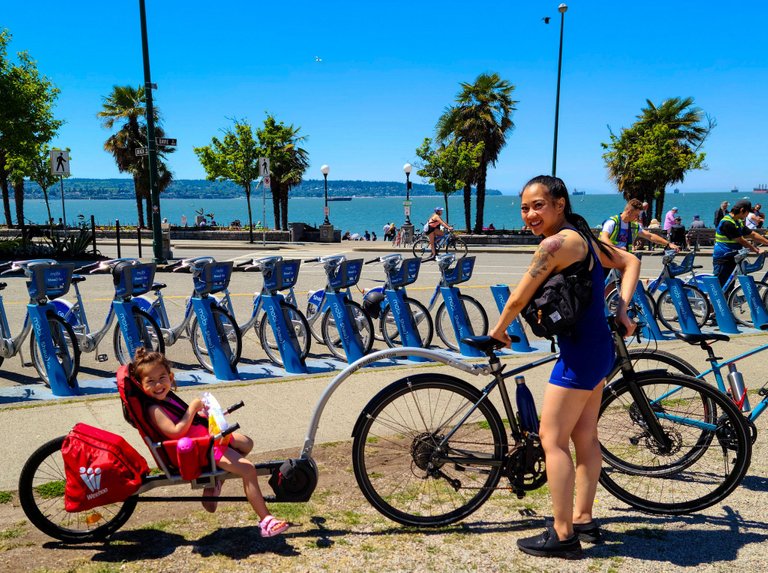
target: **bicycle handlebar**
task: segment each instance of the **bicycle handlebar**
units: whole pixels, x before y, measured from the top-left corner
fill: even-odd
[[[224,415],[229,414],[234,411],[243,407],[244,407],[244,401],[240,401],[230,406],[225,410],[224,411]]]
[[[316,258],[306,259],[303,261],[306,263],[312,263],[319,262],[321,258],[317,257]]]
[[[365,266],[366,265],[374,263],[379,262],[381,261],[381,257],[377,257],[377,258],[372,259],[364,262]]]

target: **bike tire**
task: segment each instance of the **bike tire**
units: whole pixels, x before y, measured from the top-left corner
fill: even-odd
[[[295,306],[284,301],[281,301],[281,308],[285,308],[290,316],[290,322],[299,344],[300,354],[301,360],[305,360],[309,353],[311,341],[310,327],[307,320],[301,312]],[[262,313],[259,323],[259,339],[263,348],[271,362],[279,366],[284,366],[283,361],[280,353],[278,344],[268,320],[266,313]]]
[[[68,386],[73,389],[76,385],[76,378],[79,371],[81,354],[75,333],[71,325],[58,315],[53,312],[48,312],[47,319],[58,362],[63,366]],[[45,365],[40,355],[34,329],[30,334],[30,353],[33,365],[42,382],[50,388],[50,382]]]
[[[18,492],[20,504],[29,521],[42,532],[56,539],[70,543],[83,543],[103,540],[112,534],[127,522],[135,509],[138,496],[132,496],[122,502],[98,507],[83,512],[69,513],[64,509],[64,487],[66,480],[61,449],[65,437],[61,436],[44,444],[34,451],[24,465],[20,475]]]
[[[226,340],[230,348],[230,365],[234,368],[240,360],[242,355],[242,334],[232,314],[221,306],[211,306],[212,314],[220,340]],[[193,352],[201,366],[213,374],[214,370],[206,344],[196,316],[190,325],[190,340]]]
[[[353,446],[353,468],[357,482],[366,499],[384,516],[405,526],[438,527],[457,522],[477,510],[490,496],[501,478],[503,462],[507,449],[507,438],[503,423],[495,407],[472,385],[455,377],[439,374],[430,373],[411,376],[392,383],[376,395],[364,408],[355,427]],[[437,443],[452,422],[460,420],[474,404],[479,405],[452,437],[445,454],[450,456],[450,461],[437,460],[437,464],[429,469]],[[462,461],[461,455],[487,460],[483,462]],[[457,480],[451,485],[447,479]]]
[[[632,399],[628,382],[621,378],[604,389],[598,425],[604,462],[599,481],[611,494],[634,508],[651,513],[678,515],[702,510],[722,500],[737,487],[745,475],[751,460],[751,442],[748,429],[741,413],[728,397],[697,379],[691,377],[651,372],[637,375],[635,382],[648,397],[666,435],[672,439],[672,452],[663,452],[646,430],[646,425]],[[714,426],[710,429],[694,426],[691,422]]]
[[[412,248],[413,255],[423,261],[424,260],[430,258],[432,254],[431,251],[430,242],[427,237],[422,237],[414,241]]]
[[[409,310],[417,329],[423,348],[429,348],[433,339],[434,331],[434,325],[430,314],[428,310],[423,304],[416,300],[409,297],[404,297],[404,302]],[[391,306],[387,305],[382,311],[380,319],[380,329],[383,339],[390,348],[403,346],[403,341],[400,336],[398,326],[391,310]]]
[[[683,283],[682,288],[690,305],[697,324],[700,327],[704,326],[713,310],[710,302],[707,296],[695,285]],[[677,310],[673,304],[669,289],[658,294],[656,301],[656,315],[659,321],[668,329],[674,332],[680,332],[681,330]]]
[[[141,338],[144,343],[144,347],[152,351],[156,351],[161,353],[165,353],[165,342],[160,328],[155,320],[147,313],[143,310],[137,307],[132,307],[132,312]],[[127,364],[133,360],[133,357],[129,355],[118,321],[113,332],[113,345],[116,357],[121,365]]]
[[[348,311],[352,317],[355,330],[360,337],[363,354],[368,354],[372,348],[375,335],[373,328],[373,324],[370,317],[363,309],[361,305],[349,299],[344,299],[345,306],[350,307]],[[340,360],[347,361],[346,353],[345,353],[341,339],[336,328],[336,323],[330,308],[324,312],[321,325],[321,329],[324,342],[334,356]]]
[[[700,373],[693,365],[673,354],[662,350],[637,349],[629,350],[629,356],[635,372],[640,373],[651,370],[657,370],[661,369],[674,374],[681,374],[694,377],[697,377]],[[610,383],[613,379],[621,376],[620,364],[622,360],[618,356],[614,365],[611,371],[605,378]]]
[[[453,253],[460,259],[465,257],[468,252],[468,248],[464,240],[459,237],[454,236],[446,242],[445,253]]]
[[[738,324],[748,327],[753,327],[753,323],[750,308],[741,285],[737,284],[730,292],[727,299],[728,306]],[[768,299],[768,283],[761,281],[755,281],[755,286],[758,291],[758,296],[764,301]]]
[[[488,332],[488,317],[483,307],[477,300],[470,296],[461,293],[459,297],[467,315],[469,328],[474,336],[485,336]],[[460,346],[444,301],[440,305],[435,316],[435,326],[438,336],[447,347],[452,350],[458,351]]]

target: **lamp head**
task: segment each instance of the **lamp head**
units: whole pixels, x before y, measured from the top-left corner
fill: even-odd
[[[410,174],[412,170],[412,166],[410,163],[406,163],[403,167],[403,170],[406,175],[408,175]]]
[[[565,3],[561,3],[558,7],[558,11],[562,14],[563,14],[567,11],[568,7]]]
[[[323,164],[320,169],[322,174],[325,176],[327,176],[330,170],[329,166],[327,164]]]

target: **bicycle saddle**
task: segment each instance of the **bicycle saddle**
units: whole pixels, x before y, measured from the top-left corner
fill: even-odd
[[[730,337],[727,335],[719,333],[711,333],[689,334],[675,332],[675,337],[692,345],[702,344],[700,343],[705,342],[729,341]]]
[[[463,338],[461,342],[488,355],[492,354],[494,350],[502,349],[505,346],[503,342],[487,335],[485,336],[472,336]],[[510,335],[512,342],[519,342],[520,338],[514,335]]]

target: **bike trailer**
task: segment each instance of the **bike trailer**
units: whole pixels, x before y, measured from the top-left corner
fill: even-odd
[[[64,495],[65,511],[70,512],[79,512],[95,507],[123,501],[135,493],[142,485],[144,476],[150,471],[144,458],[120,436],[79,422],[65,438],[61,450],[65,468],[66,481]]]

